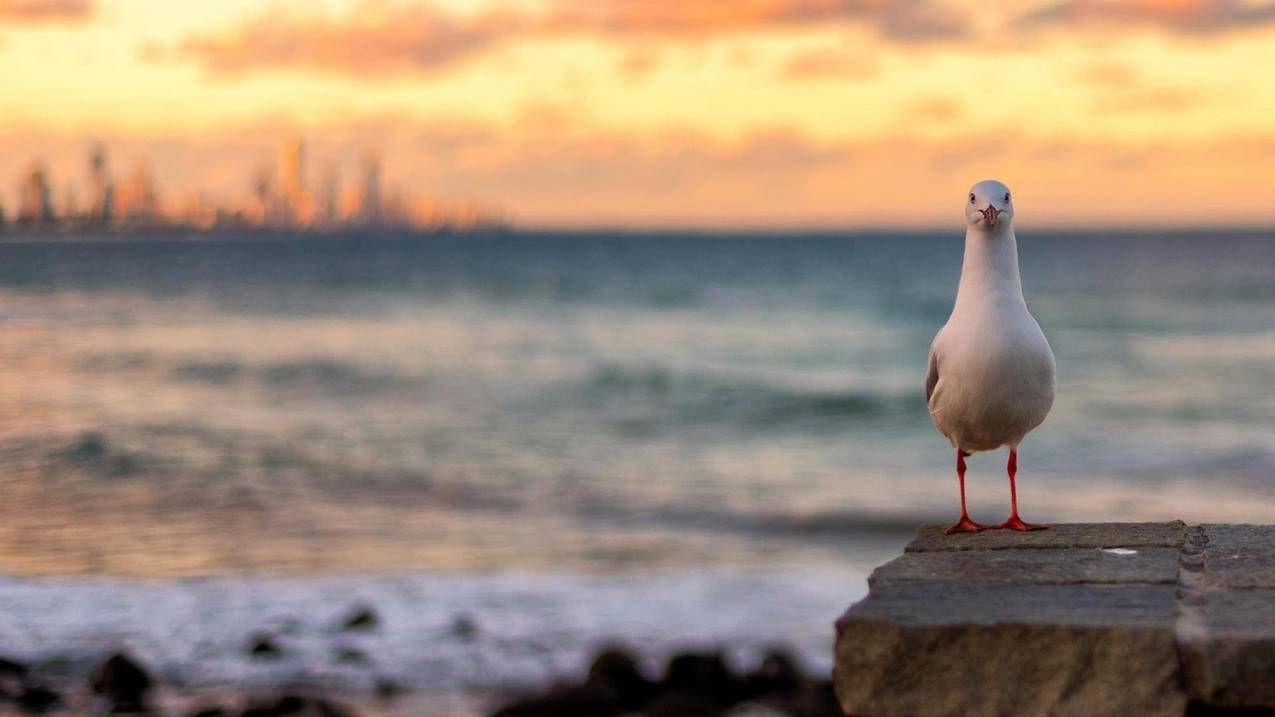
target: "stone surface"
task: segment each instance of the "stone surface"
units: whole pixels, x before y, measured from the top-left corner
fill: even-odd
[[[846,713],[863,717],[902,715],[1177,715],[1190,714],[1275,713],[1275,527],[1242,525],[1189,526],[1176,522],[1159,524],[1067,524],[1028,534],[1003,531],[945,536],[941,526],[923,526],[905,554],[874,571],[869,595],[838,620],[834,678],[837,695]]]
[[[1204,531],[1208,539],[1205,548],[1207,557],[1206,584],[1211,587],[1244,588],[1275,588],[1275,526],[1239,525],[1204,525]]]
[[[949,552],[917,552],[907,553],[876,569],[870,579],[870,585],[917,581],[975,583],[1023,583],[1059,585],[1080,584],[1177,583],[1180,549],[1155,547],[1151,548],[1131,548],[1116,552],[1097,548],[972,550]]]
[[[944,534],[945,525],[931,524],[921,526],[917,531],[917,537],[906,547],[905,552],[1041,548],[1046,549],[1069,548],[1121,548],[1158,547],[1181,548],[1187,526],[1179,520],[1166,523],[1082,523],[1053,525],[1047,530],[1024,533],[1006,530],[990,530],[977,533]]]

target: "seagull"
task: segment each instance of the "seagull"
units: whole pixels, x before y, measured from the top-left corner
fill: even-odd
[[[1044,529],[1048,526],[1026,523],[1019,517],[1016,496],[1017,447],[1025,436],[1045,420],[1055,396],[1055,361],[1050,345],[1027,307],[1022,290],[1013,224],[1014,209],[1009,189],[999,181],[986,180],[973,185],[965,202],[966,233],[964,259],[955,305],[947,323],[937,332],[929,351],[925,395],[930,415],[938,431],[948,438],[956,453],[956,470],[960,488],[961,516],[945,533],[975,532],[993,527],[1023,531]],[[1010,486],[1011,514],[1000,526],[982,526],[969,518],[965,497],[965,458],[973,452],[995,450],[1008,445],[1007,472]]]

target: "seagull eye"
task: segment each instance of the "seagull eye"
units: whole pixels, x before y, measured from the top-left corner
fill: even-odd
[[[975,204],[976,202],[976,198],[975,194],[971,193],[969,196],[970,204]]]
[[[1008,193],[1006,193],[1004,199],[1007,202],[1011,201],[1010,200],[1010,194]]]

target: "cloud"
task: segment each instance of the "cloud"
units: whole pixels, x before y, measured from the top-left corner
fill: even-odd
[[[1092,26],[1116,29],[1142,26],[1185,35],[1212,34],[1275,23],[1275,2],[1250,3],[1243,0],[1063,0],[1026,14],[1021,20],[1027,24],[1043,26]]]
[[[174,46],[149,49],[143,53],[149,59],[192,58],[214,73],[231,74],[257,69],[314,69],[359,76],[390,73],[438,71],[476,56],[506,42],[528,38],[579,36],[634,42],[661,40],[686,41],[727,34],[764,30],[820,27],[842,23],[868,24],[884,37],[906,43],[965,36],[968,28],[965,15],[934,0],[681,0],[674,2],[643,0],[608,0],[600,3],[577,0],[548,0],[539,12],[511,10],[462,15],[430,5],[390,5],[368,0],[346,16],[298,15],[277,10],[253,17],[223,32],[192,35]]]
[[[879,64],[873,56],[842,49],[814,49],[801,52],[789,58],[782,68],[782,78],[790,80],[825,79],[867,79],[879,75],[881,70]]]
[[[25,22],[60,21],[83,21],[91,17],[95,11],[94,0],[0,0],[0,21]]]
[[[247,21],[227,32],[189,37],[171,50],[151,49],[147,56],[185,56],[197,58],[206,69],[217,74],[236,74],[262,67],[280,69],[319,69],[360,76],[390,74],[411,71],[438,71],[495,45],[518,30],[524,19],[516,14],[495,12],[463,18],[444,13],[429,6],[404,6],[388,8],[368,6],[345,18],[301,17],[274,11]]]

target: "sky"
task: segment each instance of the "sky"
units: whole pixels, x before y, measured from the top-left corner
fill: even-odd
[[[361,156],[372,150],[383,156],[385,180],[414,194],[500,205],[520,225],[648,227],[939,227],[960,224],[966,187],[983,178],[998,178],[1014,188],[1020,226],[1171,226],[1260,225],[1275,222],[1275,81],[1275,0],[387,0],[0,0],[0,203],[12,208],[20,173],[38,158],[50,167],[56,193],[72,192],[86,180],[89,147],[104,141],[117,175],[144,159],[167,196],[198,191],[219,201],[244,201],[254,168],[275,161],[284,142],[305,138],[311,179],[329,166],[354,183]]]

